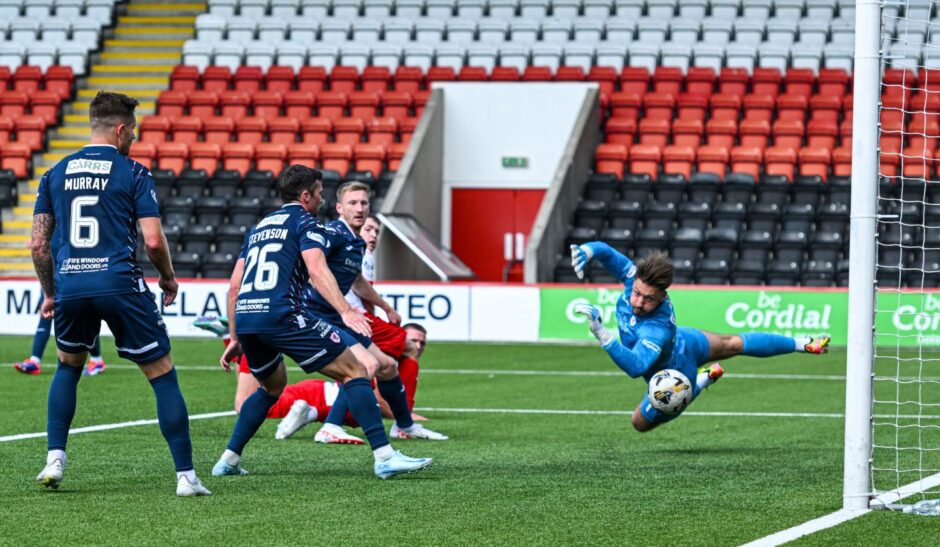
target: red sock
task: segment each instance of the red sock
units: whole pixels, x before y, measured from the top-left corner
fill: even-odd
[[[419,371],[419,364],[417,360],[409,357],[404,357],[399,362],[398,371],[402,382],[406,391],[406,395],[409,408],[413,411]]]

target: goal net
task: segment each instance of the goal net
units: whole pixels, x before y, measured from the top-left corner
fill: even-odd
[[[867,187],[876,192],[874,297],[871,357],[871,377],[869,487],[871,507],[896,508],[925,499],[940,499],[940,168],[940,1],[926,0],[883,1],[878,22],[880,28],[878,77],[877,182]],[[853,181],[853,193],[866,187]],[[865,33],[860,13],[858,32]],[[858,34],[856,48],[862,47]],[[856,155],[865,151],[854,149]]]

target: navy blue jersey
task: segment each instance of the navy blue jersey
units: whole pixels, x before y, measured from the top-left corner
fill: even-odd
[[[33,214],[52,214],[56,224],[50,241],[55,270],[54,279],[57,300],[148,291],[135,256],[138,243],[137,219],[160,216],[152,176],[146,167],[122,154],[112,145],[88,145],[58,163],[42,176]]]
[[[366,244],[364,240],[355,234],[347,224],[340,219],[327,224],[324,228],[324,233],[328,239],[324,251],[328,267],[335,278],[340,292],[344,295],[349,292],[353,284],[361,273]],[[305,295],[306,302],[316,315],[335,318],[338,313],[313,287],[309,286]]]
[[[316,248],[325,249],[328,243],[324,227],[298,203],[290,203],[266,216],[247,234],[240,256],[244,261],[244,271],[236,306],[236,330],[238,334],[249,333],[274,332],[301,329],[310,325],[315,320],[302,304],[302,293],[309,284],[309,275],[301,253],[306,250]]]

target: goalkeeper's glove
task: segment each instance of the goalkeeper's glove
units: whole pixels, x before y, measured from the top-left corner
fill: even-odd
[[[602,347],[606,347],[610,342],[614,340],[614,335],[605,327],[601,318],[600,310],[594,306],[586,304],[577,304],[574,309],[575,313],[585,315],[588,319],[588,325],[591,332],[599,341]]]
[[[584,269],[593,257],[593,251],[586,245],[570,245],[571,250],[572,266],[578,278],[583,280],[584,273]]]

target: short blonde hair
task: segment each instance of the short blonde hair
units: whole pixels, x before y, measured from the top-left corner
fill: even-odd
[[[344,194],[351,191],[365,191],[370,198],[371,196],[371,189],[368,185],[358,181],[349,181],[340,185],[337,189],[337,202],[341,202]]]

